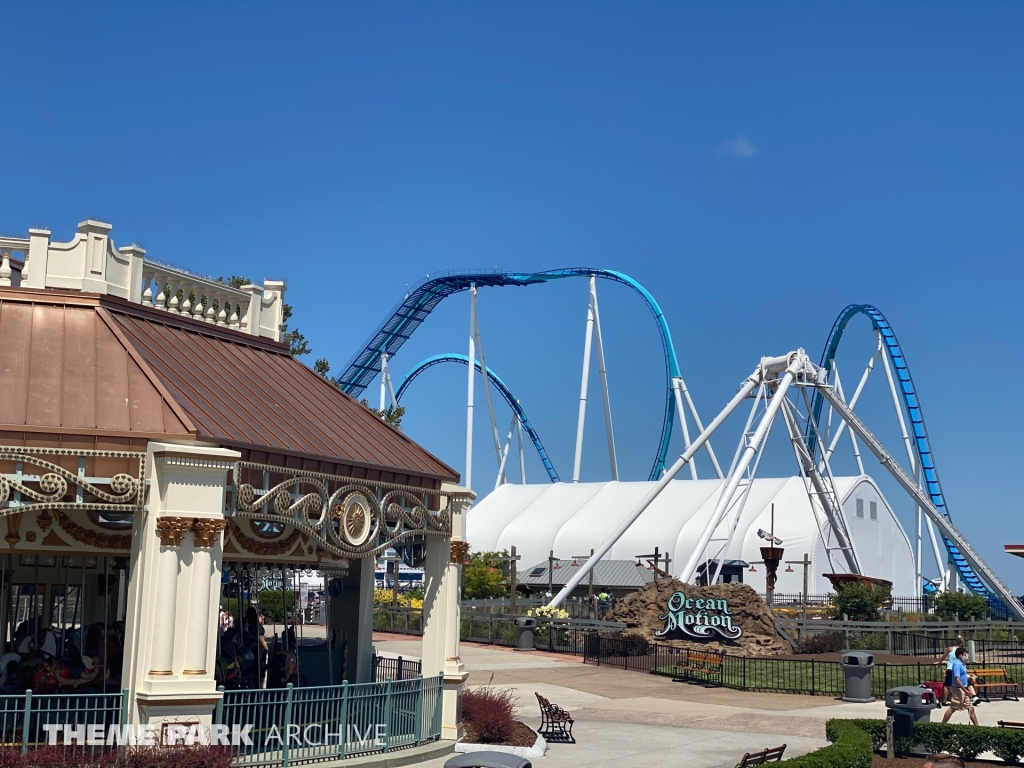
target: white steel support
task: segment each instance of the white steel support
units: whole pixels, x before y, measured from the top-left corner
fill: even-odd
[[[514,413],[510,424],[506,441],[502,451],[496,480],[494,488],[495,490],[505,482],[505,468],[510,447],[513,440],[515,427],[518,420],[518,415]]]
[[[386,394],[387,390],[386,386],[387,372],[387,354],[382,351],[381,356],[380,394],[379,399],[379,411],[384,411],[386,407]]]
[[[887,355],[883,353],[881,356],[892,400],[900,428],[902,438],[906,451],[911,472],[917,477],[917,462],[907,428],[902,406],[898,394]],[[935,560],[940,577],[944,576],[947,569],[947,561],[939,547],[931,522],[930,517],[927,522]],[[881,344],[881,337],[879,333],[879,344]],[[919,570],[923,571],[923,566],[919,566]]]
[[[559,593],[552,598],[548,605],[552,607],[559,605],[589,573],[596,563],[601,560],[628,529],[660,494],[683,468],[703,446],[712,435],[759,383],[763,366],[759,366],[751,376],[744,382],[739,390],[721,412],[695,440],[692,444],[664,474],[654,486],[600,546],[592,557],[577,570]]]
[[[573,476],[572,482],[578,483],[580,479],[587,395],[588,391],[591,351],[594,327],[594,309],[592,301],[588,301],[585,341],[580,392]]]
[[[594,322],[594,328],[599,374],[603,399],[605,421],[611,476],[612,481],[618,481],[618,471],[609,391],[603,345],[595,276],[590,275],[590,302],[592,307]]]
[[[491,391],[491,386],[488,376],[482,337],[480,333],[477,314],[474,310],[474,331],[477,347],[479,351],[480,372],[482,379],[482,387],[484,391],[493,440],[497,463],[501,464],[501,446]],[[470,367],[472,373],[474,367],[471,362]]]
[[[466,441],[465,488],[472,490],[472,485],[473,414],[474,408],[474,392],[475,372],[473,363],[476,359],[475,341],[476,319],[476,302],[477,290],[474,282],[470,287],[469,293],[470,309],[468,353],[469,364],[468,369]]]
[[[517,438],[521,476],[521,483],[525,485],[527,483],[526,474],[522,422],[517,420]]]
[[[852,398],[848,402],[851,409],[855,408],[860,396],[869,377],[873,370],[875,359],[879,356],[883,356],[881,342],[881,338],[879,335],[877,348],[868,362]],[[836,433],[833,437],[827,452],[823,455],[830,458],[833,453],[846,426],[845,422],[841,422]],[[838,369],[833,361],[833,369],[838,381]]]
[[[916,507],[915,546],[915,563],[916,595],[921,595],[923,591],[922,554],[922,513],[920,508]]]
[[[679,418],[684,445],[684,449],[688,449],[691,445],[687,423],[683,406],[682,392],[680,387],[681,379],[677,377],[672,380],[673,391],[675,398],[676,408]],[[691,477],[694,481],[698,479],[696,464],[691,461],[690,468]]]
[[[855,436],[850,431],[849,435],[853,452],[858,469],[858,473],[862,475],[866,474],[864,468]],[[835,385],[838,393],[845,401],[845,395],[842,388],[838,367],[833,362],[835,379]],[[866,381],[868,370],[862,378],[862,382]],[[827,464],[828,458],[823,458],[823,464]],[[841,422],[841,428],[845,426],[845,422]],[[826,456],[831,457],[832,450]],[[869,364],[873,361],[873,357]]]
[[[813,507],[820,507],[845,559],[848,572],[854,574],[862,573],[852,536],[849,531],[839,498],[835,490],[835,483],[827,460],[825,463],[826,475],[823,476],[810,453],[798,427],[795,410],[787,401],[784,405],[783,414],[791,442],[803,474],[808,478],[813,489],[808,488],[808,495]]]
[[[676,377],[674,385],[678,387],[688,407],[697,429],[698,433],[702,433],[704,428],[693,402],[692,398],[685,384],[685,381],[680,377]],[[705,447],[717,476],[720,479],[724,479],[722,471],[716,456],[713,450],[711,442],[707,441]]]
[[[915,479],[905,471],[879,441],[860,420],[836,395],[830,386],[820,386],[819,391],[899,484],[915,501],[925,514],[935,525],[943,536],[954,544],[977,575],[996,596],[1019,618],[1024,619],[1024,608],[1013,593],[978,554],[964,536],[955,528],[951,522],[934,504]]]
[[[692,577],[714,532],[720,524],[739,483],[752,459],[760,447],[798,371],[806,361],[806,356],[802,352],[792,356],[783,376],[771,398],[761,421],[728,479],[714,511],[697,542],[686,564],[678,576],[682,582],[688,583]]]

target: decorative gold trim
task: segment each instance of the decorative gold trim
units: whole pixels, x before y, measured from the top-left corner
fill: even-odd
[[[183,675],[205,675],[207,674],[206,670],[189,670],[185,669],[187,670],[183,670]]]
[[[215,543],[220,533],[226,528],[227,522],[225,519],[208,518],[196,518],[193,523],[192,529],[195,534],[195,545],[198,547],[212,547]]]
[[[48,511],[44,509],[37,517],[37,525],[44,534],[48,533],[53,523],[53,519],[50,515]]]
[[[7,516],[7,524],[8,532],[4,539],[12,550],[21,539],[19,532],[20,525],[23,513],[14,513]]]
[[[240,525],[233,520],[229,520],[233,538],[243,550],[251,554],[261,556],[276,556],[283,555],[291,551],[299,537],[300,533],[297,529],[293,530],[292,534],[282,540],[261,541],[250,538],[243,533]]]
[[[54,510],[58,526],[74,539],[79,542],[101,549],[119,550],[124,551],[131,549],[131,536],[126,534],[120,535],[103,533],[82,527],[72,521],[67,514],[60,510]]]
[[[181,544],[184,534],[192,529],[193,523],[193,518],[165,516],[161,517],[156,520],[156,531],[161,540],[161,545],[170,546],[177,546]]]
[[[451,547],[450,562],[453,564],[462,564],[464,563],[470,547],[469,543],[464,541],[451,541]]]
[[[173,672],[169,670],[150,670],[147,674],[154,676],[169,676],[173,675]]]

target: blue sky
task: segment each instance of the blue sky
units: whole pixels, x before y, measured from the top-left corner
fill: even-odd
[[[0,93],[6,108],[0,127],[0,230],[15,234],[45,224],[62,240],[87,216],[111,221],[117,243],[138,242],[155,258],[213,275],[236,273],[287,280],[296,324],[337,371],[407,288],[429,271],[494,266],[523,270],[590,265],[628,272],[650,288],[666,312],[688,384],[705,419],[717,412],[760,357],[804,345],[816,359],[838,310],[852,302],[874,303],[888,315],[904,347],[918,385],[953,518],[1017,592],[1024,591],[1024,563],[1002,553],[1002,543],[1021,541],[1020,442],[1024,409],[1014,387],[1024,373],[1019,349],[1024,197],[1024,7],[1018,3],[455,4],[6,4],[0,12],[5,38]],[[563,475],[571,475],[587,282],[565,281],[553,286],[482,291],[479,314],[489,360],[525,405]],[[622,477],[646,478],[660,429],[664,374],[653,320],[638,299],[622,286],[599,285]],[[463,467],[465,370],[437,368],[422,377],[408,395],[406,431],[459,470]],[[467,302],[464,294],[443,304],[392,363],[399,375],[429,354],[465,350]],[[899,447],[892,411],[878,376],[865,396],[863,414],[888,444]],[[608,477],[597,399],[588,417],[584,480]],[[482,396],[478,399],[475,471],[479,488],[492,483],[495,469]],[[866,322],[841,351],[852,371],[871,351]],[[793,473],[788,447],[773,437],[762,473]],[[731,456],[741,425],[718,438],[718,453]],[[910,528],[909,506],[893,487],[885,488]],[[541,464],[531,456],[527,476],[541,480]]]

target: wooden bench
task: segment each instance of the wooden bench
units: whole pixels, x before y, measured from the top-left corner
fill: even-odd
[[[1024,723],[1020,722],[1006,721],[1001,720],[997,723],[999,727],[1013,729],[1024,729]]]
[[[572,728],[574,720],[567,711],[552,703],[540,694],[535,692],[540,708],[542,721],[538,733],[548,741],[568,743],[576,743],[572,733]]]
[[[760,752],[752,753],[746,753],[735,768],[746,768],[749,766],[756,766],[765,764],[769,762],[781,762],[783,754],[787,745],[783,744],[781,746],[764,750]]]
[[[684,664],[675,666],[673,681],[682,682],[704,682],[706,687],[710,687],[713,682],[720,685],[725,657],[725,652],[705,652],[688,650]]]
[[[1004,700],[1012,696],[1013,700],[1019,701],[1018,694],[1019,684],[1012,680],[1004,668],[985,668],[974,670],[971,674],[974,679],[974,686],[978,696],[986,702],[990,702],[990,694],[1000,695]]]

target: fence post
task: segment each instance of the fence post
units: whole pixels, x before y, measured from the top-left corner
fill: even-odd
[[[124,725],[128,717],[129,691],[128,687],[127,688],[122,689],[122,696],[120,714],[118,725]]]
[[[396,666],[396,671],[394,679],[399,680],[404,679],[403,662],[403,657],[398,655]]]
[[[811,687],[812,695],[816,695],[817,691],[816,687],[815,672],[815,662],[812,658],[811,663]]]
[[[747,691],[747,656],[742,657],[743,662],[742,667],[742,689]],[[684,659],[684,665],[686,662]]]
[[[222,694],[216,706],[214,718],[214,724],[224,724],[223,715],[225,686],[221,685],[216,688]],[[127,688],[125,691],[125,699],[127,699]]]
[[[388,679],[385,684],[386,688],[385,697],[384,715],[385,733],[385,741],[383,749],[383,753],[388,753],[389,749],[391,733],[392,692],[393,682]]]
[[[423,696],[423,678],[422,674],[418,674],[416,678],[417,687],[416,692],[416,696],[415,717],[414,721],[415,725],[415,746],[420,746],[422,741],[422,718]]]
[[[285,736],[282,749],[282,768],[287,768],[289,760],[289,727],[291,723],[291,719],[293,699],[293,684],[288,683],[286,687],[285,724]]]
[[[27,755],[31,716],[32,689],[27,689],[25,693],[25,700],[23,716],[22,737],[22,746],[21,753]]]
[[[371,657],[371,682],[376,682],[377,675],[376,674],[378,658],[374,650]]]
[[[346,748],[349,704],[349,684],[347,680],[343,680],[341,684],[342,690],[341,718],[340,729],[341,733],[339,749],[339,757],[344,760]]]

